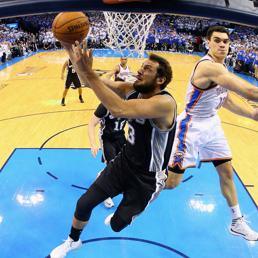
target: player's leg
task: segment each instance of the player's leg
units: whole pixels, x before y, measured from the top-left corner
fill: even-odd
[[[62,244],[53,249],[49,256],[52,258],[56,258],[65,257],[67,253],[73,250],[80,248],[82,244],[81,240],[79,239],[82,232],[84,228],[88,222],[91,215],[92,210],[100,203],[107,198],[108,195],[99,187],[94,183],[89,189],[88,191],[81,196],[77,203],[75,213],[73,218],[72,225],[69,236],[66,241]]]
[[[67,93],[69,89],[70,88],[65,88],[63,92],[62,100],[61,101],[61,105],[64,106],[65,106],[65,100]]]
[[[254,241],[258,241],[258,233],[252,230],[248,225],[242,216],[238,202],[237,193],[233,178],[233,168],[230,161],[228,161],[223,163],[215,162],[214,163],[218,172],[220,178],[220,182],[221,190],[223,194],[227,201],[229,207],[230,207],[232,214],[232,222],[230,228],[230,232],[235,235],[238,235],[243,237],[247,240]]]
[[[166,183],[166,189],[172,189],[178,186],[182,180],[183,174],[186,168],[191,167],[195,167],[198,157],[199,141],[201,133],[201,128],[195,126],[195,124],[188,115],[182,113],[178,118],[175,140],[174,141],[170,158],[168,168],[168,177]]]
[[[68,239],[62,244],[57,247],[51,252],[50,257],[55,258],[65,257],[67,253],[81,246],[80,236],[84,228],[87,224],[90,218],[92,210],[99,204],[105,200],[109,196],[115,196],[122,192],[122,188],[119,182],[119,170],[117,174],[116,171],[117,167],[112,164],[111,166],[107,166],[105,169],[107,173],[104,176],[103,172],[95,181],[90,187],[87,192],[82,195],[77,202],[76,208],[73,220],[72,225]]]
[[[201,162],[207,162],[212,161],[218,173],[220,179],[220,183],[221,191],[227,202],[230,207],[235,207],[238,203],[235,185],[233,179],[234,174],[233,173],[233,169],[231,163],[232,155],[219,120],[216,118],[211,118],[209,122],[210,126],[212,126],[209,131],[206,132],[206,138],[209,139],[203,146],[199,152]]]
[[[232,169],[231,161],[227,159],[221,159],[223,160],[219,160],[213,161],[214,166],[215,166],[218,173],[220,179],[220,183],[221,191],[224,197],[225,197],[229,207],[233,207],[237,205],[238,201],[236,189],[233,178],[234,176],[233,167]]]
[[[85,103],[84,102],[82,95],[82,89],[83,88],[79,87],[78,88],[79,99],[81,103]]]
[[[130,173],[127,174],[127,178],[126,180],[128,185],[127,190],[123,192],[123,198],[114,214],[109,217],[110,221],[110,225],[113,231],[119,232],[132,223],[134,218],[142,213],[151,202],[156,199],[160,192],[164,189],[165,185],[166,175],[165,171],[161,171],[158,176],[157,173],[142,174],[139,176],[136,175],[137,179],[133,178]],[[107,218],[104,223],[107,224]],[[125,170],[123,173],[127,173]]]
[[[215,120],[210,122],[210,126],[212,126],[210,132],[207,132],[206,135],[209,140],[206,144],[205,147],[200,149],[200,157],[201,161],[212,161],[219,175],[221,191],[227,202],[232,214],[232,223],[230,229],[230,233],[242,236],[248,240],[258,240],[258,234],[255,232],[247,225],[242,216],[238,202],[237,193],[234,181],[234,173],[233,168],[231,162],[231,152],[220,123],[214,119]]]
[[[73,79],[73,81],[74,87],[78,89],[79,99],[81,103],[85,103],[84,102],[82,95],[82,92],[81,83],[78,77],[79,76],[75,76]]]
[[[65,89],[64,89],[62,98],[61,103],[62,106],[65,106],[65,99],[67,94],[72,82],[71,82],[70,78],[67,77],[65,84]]]
[[[114,141],[108,139],[104,139],[102,142],[102,147],[103,157],[102,155],[103,160],[105,163],[109,163],[116,155],[116,151]],[[114,203],[111,197],[108,197],[104,202],[104,204],[106,208],[110,208],[114,207]]]

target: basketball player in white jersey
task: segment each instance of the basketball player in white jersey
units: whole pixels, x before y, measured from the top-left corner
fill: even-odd
[[[126,81],[127,77],[131,74],[130,69],[127,65],[127,61],[128,61],[127,57],[121,57],[120,60],[120,64],[116,65],[114,69],[109,73],[106,76],[106,78],[110,78],[114,75],[115,82],[116,81]]]
[[[222,106],[232,112],[239,115],[258,121],[258,109],[237,105],[231,96],[231,91],[249,100],[258,102],[258,88],[252,85],[229,72],[224,65],[224,61],[228,53],[230,41],[227,29],[221,26],[213,26],[207,32],[207,37],[209,48],[207,55],[202,58],[196,65],[193,72],[188,86],[185,109],[178,118],[177,122],[176,137],[173,146],[169,164],[169,173],[166,187],[171,189],[177,186],[181,181],[185,169],[189,167],[195,167],[198,159],[203,162],[213,162],[219,175],[221,190],[232,212],[232,223],[230,229],[231,234],[242,236],[247,240],[254,241],[258,241],[258,233],[252,230],[244,220],[239,207],[236,189],[233,179],[233,168],[231,163],[232,155],[223,131],[217,111]]]

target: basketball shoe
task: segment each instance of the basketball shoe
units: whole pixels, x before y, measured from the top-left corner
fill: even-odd
[[[68,236],[67,240],[64,241],[64,243],[58,246],[54,249],[51,251],[50,256],[52,258],[64,258],[67,254],[69,252],[73,250],[78,249],[82,246],[82,243],[80,239],[78,241],[74,241]]]
[[[65,100],[66,99],[62,98],[61,103],[62,106],[65,106]]]
[[[84,101],[82,97],[83,96],[79,96],[80,103],[84,103]]]
[[[109,226],[111,221],[112,216],[113,218],[114,213],[113,213],[109,215],[105,218],[104,223],[106,226]]]
[[[104,204],[107,209],[108,208],[112,208],[114,205],[114,203],[111,197],[110,197],[108,198],[104,201]]]
[[[250,241],[258,241],[258,233],[252,230],[247,223],[247,221],[242,217],[235,219],[232,220],[232,222],[231,226],[229,230],[230,230],[231,234],[241,236],[247,240]]]

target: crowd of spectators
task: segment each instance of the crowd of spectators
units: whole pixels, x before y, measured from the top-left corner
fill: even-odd
[[[146,42],[146,50],[155,50],[190,53],[195,52],[207,52],[208,48],[204,35],[208,27],[212,25],[218,24],[226,26],[231,32],[230,38],[232,42],[229,54],[227,58],[227,64],[233,68],[236,72],[240,72],[252,75],[258,79],[258,42],[257,29],[236,25],[226,22],[190,17],[166,15],[157,15],[150,29]],[[40,49],[50,50],[51,49],[57,49],[61,47],[60,43],[56,41],[51,30],[51,27],[55,14],[47,14],[38,16],[30,16],[0,20],[0,61],[4,62],[9,59],[14,57],[27,55]],[[88,46],[94,48],[104,48],[106,40],[108,42],[107,25],[103,13],[99,12],[89,12],[88,15],[90,20],[91,28],[88,39]],[[17,24],[17,26],[11,26],[11,24]]]

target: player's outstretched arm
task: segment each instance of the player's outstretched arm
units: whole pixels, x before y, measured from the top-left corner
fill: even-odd
[[[203,78],[207,78],[211,81],[216,83],[229,90],[235,92],[239,95],[249,100],[253,101],[258,102],[258,88],[228,71],[222,64],[209,62],[203,62],[203,64],[200,64],[201,73]]]
[[[232,93],[229,93],[224,103],[223,102],[223,107],[235,114],[252,119],[258,121],[258,108],[254,108],[247,103],[242,100],[237,101],[237,100],[233,95],[232,97]]]
[[[152,97],[147,99],[137,99],[127,100],[129,101],[122,100],[117,107],[113,109],[112,114],[117,117],[132,118],[149,118],[147,119],[156,118],[163,118],[167,116],[167,115],[171,115],[172,120],[173,120],[174,112],[176,108],[176,104],[175,102],[170,96],[166,95],[156,95]]]

